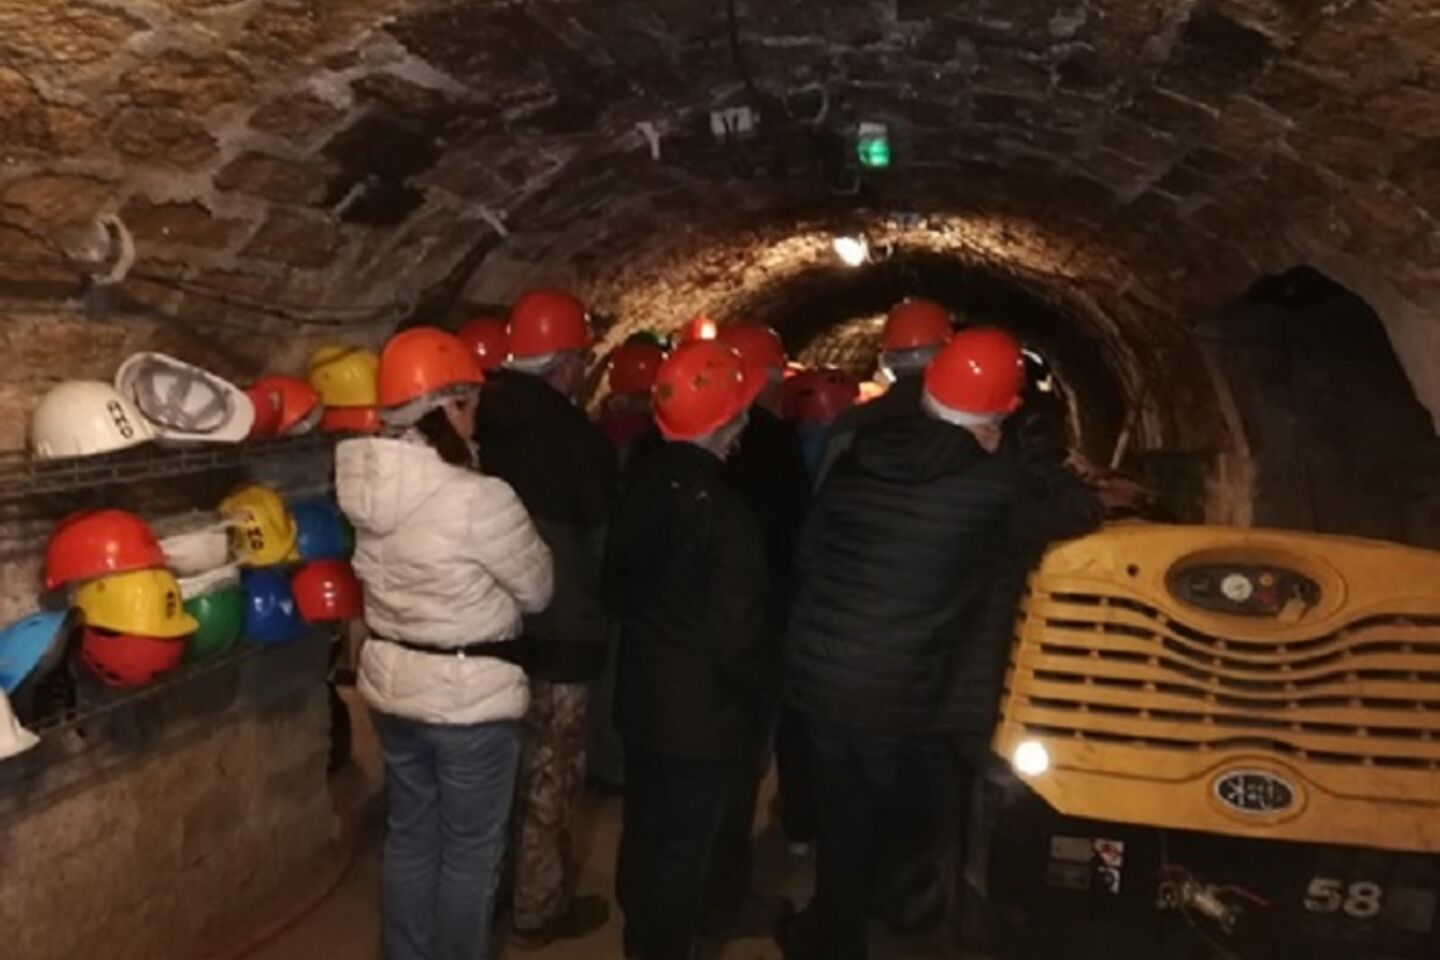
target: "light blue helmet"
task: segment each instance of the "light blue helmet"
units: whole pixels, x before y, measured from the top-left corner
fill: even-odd
[[[41,612],[9,624],[0,630],[0,690],[9,695],[37,670],[47,656],[63,647],[67,632],[68,612]]]

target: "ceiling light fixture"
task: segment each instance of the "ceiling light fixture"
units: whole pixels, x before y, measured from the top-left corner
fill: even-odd
[[[833,241],[833,249],[842,262],[851,267],[858,267],[868,261],[870,252],[868,241],[864,236],[836,236]]]

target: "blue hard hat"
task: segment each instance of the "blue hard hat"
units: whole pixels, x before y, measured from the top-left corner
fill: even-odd
[[[297,546],[301,559],[306,562],[348,559],[352,540],[347,531],[348,523],[334,502],[324,497],[314,497],[290,503],[290,511],[295,521],[297,532]]]
[[[241,577],[245,598],[244,633],[247,640],[258,645],[280,645],[301,639],[307,629],[298,611],[287,573],[275,568],[257,568],[243,570]]]
[[[7,694],[13,693],[36,669],[56,644],[63,641],[68,612],[41,612],[12,623],[0,630],[0,690]]]

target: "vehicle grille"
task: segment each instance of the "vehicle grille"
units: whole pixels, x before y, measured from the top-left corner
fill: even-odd
[[[1318,637],[1260,642],[1207,633],[1160,609],[1117,594],[1036,591],[1028,597],[1021,619],[1005,719],[1033,736],[1124,744],[1167,751],[1259,753],[1319,763],[1427,770],[1440,769],[1440,616],[1372,615]]]

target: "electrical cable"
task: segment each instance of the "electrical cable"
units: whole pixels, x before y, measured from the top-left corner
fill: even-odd
[[[198,296],[209,294],[224,295],[226,304],[237,305],[242,301],[248,301],[252,306],[264,307],[286,318],[320,325],[326,321],[315,318],[321,314],[336,314],[335,320],[349,319],[350,315],[362,315],[367,318],[406,308],[408,304],[398,301],[381,304],[311,304],[289,303],[282,300],[238,294],[202,280],[168,277],[143,270],[132,270],[128,276],[148,280],[160,284],[185,284],[185,289],[180,290]],[[67,269],[86,275],[65,249],[40,231],[8,218],[0,218],[0,230],[11,230],[39,243],[56,254],[60,262],[48,263],[42,261],[10,260],[0,261],[0,266]]]
[[[740,35],[737,5],[738,0],[726,0],[728,41],[734,67],[751,98],[757,107],[765,106],[767,99],[761,92],[756,84],[744,58]]]

